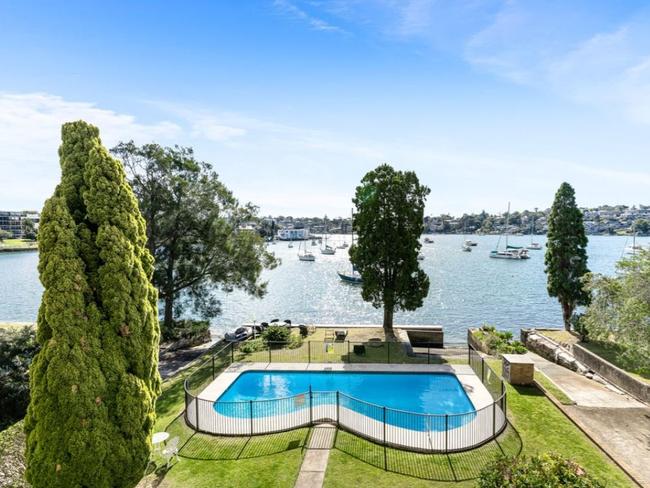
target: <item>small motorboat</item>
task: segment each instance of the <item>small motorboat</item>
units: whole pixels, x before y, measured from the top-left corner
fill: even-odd
[[[424,239],[424,243],[429,244],[433,244],[434,242],[434,240],[428,237],[425,237]]]
[[[420,253],[419,255],[418,253],[417,260],[421,261],[425,259],[425,258],[424,254]]]

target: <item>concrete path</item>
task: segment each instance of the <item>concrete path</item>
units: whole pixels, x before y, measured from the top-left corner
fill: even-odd
[[[529,351],[528,355],[535,363],[535,367],[542,372],[574,401],[577,405],[561,407],[565,412],[639,482],[641,486],[650,487],[650,413],[650,407],[640,402],[613,386],[601,384],[549,361]]]
[[[308,444],[294,488],[319,488],[323,486],[324,479],[329,457],[330,451],[334,444],[336,432],[336,427],[329,424],[323,424],[313,428],[309,439]]]

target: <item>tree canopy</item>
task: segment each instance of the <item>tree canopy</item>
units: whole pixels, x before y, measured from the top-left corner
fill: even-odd
[[[574,189],[566,182],[561,184],[555,196],[548,220],[547,247],[545,258],[545,271],[547,275],[547,289],[550,296],[557,297],[561,305],[565,328],[569,330],[571,326],[571,318],[577,306],[589,304],[589,293],[584,287],[581,279],[588,272],[586,247],[588,242],[584,227],[582,213],[576,204]]]
[[[159,327],[157,317],[157,293],[150,281],[154,262],[146,247],[145,223],[121,165],[101,144],[98,129],[82,121],[63,124],[62,144],[59,150],[62,174],[60,183],[43,208],[39,236],[39,275],[44,288],[37,324],[37,340],[41,348],[35,357],[30,372],[31,399],[25,422],[26,440],[27,480],[35,487],[133,487],[140,479],[150,456],[150,437],[155,419],[155,401],[160,391],[158,364]]]
[[[227,292],[237,288],[257,297],[264,296],[267,284],[259,281],[262,269],[275,267],[278,261],[267,251],[263,240],[256,232],[242,229],[243,224],[257,220],[257,209],[250,204],[242,205],[218,178],[211,165],[196,159],[191,148],[181,147],[163,147],[157,144],[135,145],[132,141],[118,144],[112,151],[123,161],[147,225],[147,247],[155,259],[154,283],[164,304],[164,323],[166,328],[171,328],[174,322],[188,307],[204,319],[220,314],[220,304],[214,291],[219,288]]]
[[[590,338],[616,344],[628,365],[643,374],[650,375],[650,251],[643,250],[617,263],[617,275],[609,277],[597,274],[591,274],[585,277],[586,288],[592,293],[592,300],[581,320],[588,332]]]
[[[419,239],[424,230],[424,209],[426,197],[431,192],[427,187],[420,184],[416,174],[411,171],[396,171],[387,163],[366,174],[357,188],[353,202],[356,207],[353,222],[358,238],[350,250],[350,260],[362,277],[362,297],[375,307],[384,309],[383,327],[388,331],[392,330],[394,310],[414,310],[421,306],[429,288],[429,278],[419,266],[418,256],[421,245]]]

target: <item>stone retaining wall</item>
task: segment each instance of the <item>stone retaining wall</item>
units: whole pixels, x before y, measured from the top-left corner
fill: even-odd
[[[643,402],[650,403],[650,384],[642,382],[599,356],[589,351],[578,344],[574,344],[572,348],[573,355],[582,363],[615,385]]]

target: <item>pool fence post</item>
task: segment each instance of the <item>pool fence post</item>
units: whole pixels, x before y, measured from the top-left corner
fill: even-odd
[[[468,364],[472,365],[471,364],[471,347],[468,343],[468,349],[467,347],[468,355]]]
[[[445,453],[448,453],[448,420],[449,414],[445,414]]]
[[[494,437],[496,433],[496,401],[493,401],[492,405],[493,407],[493,436],[491,437]]]
[[[234,342],[232,342],[230,343],[231,355],[231,364],[234,363]]]
[[[270,363],[272,362],[271,351],[272,346],[272,342],[269,342],[268,345],[269,356],[268,361]]]
[[[252,437],[253,433],[253,401],[251,400],[249,400],[249,404],[250,422],[250,434]]]
[[[310,383],[309,388],[309,424],[313,426],[313,414],[312,407],[313,403],[312,388]]]
[[[195,428],[196,431],[200,431],[199,426],[199,399],[198,397],[194,397],[195,409],[195,415],[196,419]]]
[[[339,425],[340,409],[340,405],[339,392],[337,389],[336,394],[336,416],[337,426]]]
[[[387,341],[387,363],[390,364],[390,341]]]
[[[430,346],[428,346],[427,349],[427,364],[430,364]]]
[[[383,410],[383,440],[384,454],[385,470],[388,470],[387,465],[387,460],[386,439],[386,408],[384,405]]]
[[[213,354],[212,359],[212,379],[214,379],[215,375],[215,359]]]
[[[308,363],[312,362],[311,361],[311,341],[312,340],[308,341]]]
[[[484,358],[481,357],[481,379],[484,384],[485,376],[485,362]]]
[[[347,340],[347,362],[349,363],[353,362],[351,361],[350,350],[350,342],[351,341]]]

